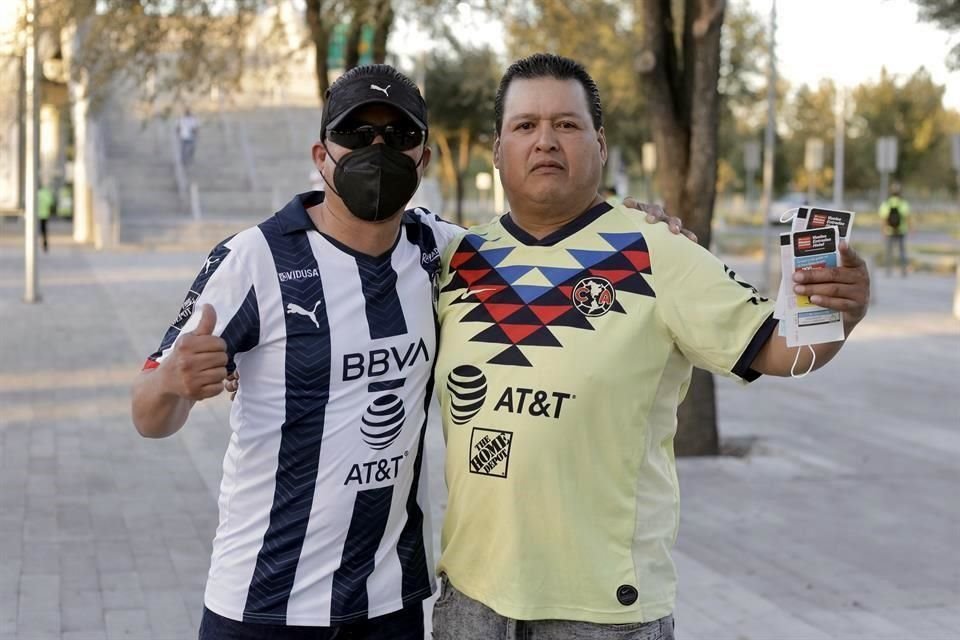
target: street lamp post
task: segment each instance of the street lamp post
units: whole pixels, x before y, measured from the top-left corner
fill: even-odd
[[[644,174],[645,184],[645,197],[646,201],[652,203],[654,200],[652,177],[657,168],[657,160],[656,145],[650,141],[642,145],[642,166]]]
[[[847,100],[846,89],[837,89],[837,101],[835,117],[834,164],[833,203],[836,208],[843,208],[845,180],[845,137]]]
[[[33,303],[40,301],[36,263],[38,245],[37,238],[37,218],[39,161],[39,66],[37,40],[38,36],[38,13],[37,0],[25,0],[26,16],[25,67],[25,164],[24,186],[25,250],[25,267],[24,302]]]
[[[881,178],[879,202],[883,202],[887,198],[889,189],[888,187],[890,174],[894,173],[897,169],[898,142],[896,137],[890,136],[885,136],[877,139],[876,148],[876,166]]]
[[[804,167],[807,173],[808,181],[807,196],[808,204],[812,206],[815,203],[817,194],[816,189],[816,178],[823,165],[824,147],[823,140],[819,138],[807,138],[805,147]]]
[[[956,133],[951,136],[952,148],[952,164],[956,173],[958,190],[958,198],[960,198],[960,133]]]
[[[744,168],[746,176],[745,192],[746,208],[749,213],[753,213],[753,207],[755,203],[755,180],[756,174],[761,165],[761,146],[759,141],[755,140],[751,140],[744,143],[743,147],[744,155]]]
[[[765,133],[763,167],[762,223],[763,227],[763,278],[762,285],[766,294],[772,292],[774,287],[771,271],[772,235],[769,220],[770,209],[772,205],[773,197],[776,112],[776,84],[777,80],[775,50],[776,14],[776,0],[772,0],[770,18],[770,35],[767,86],[767,121]]]

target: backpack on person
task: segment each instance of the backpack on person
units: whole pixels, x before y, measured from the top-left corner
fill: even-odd
[[[901,222],[901,215],[899,209],[895,204],[889,207],[885,223],[893,232],[898,232]]]

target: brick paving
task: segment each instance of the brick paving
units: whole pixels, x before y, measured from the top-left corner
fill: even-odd
[[[746,389],[722,380],[718,386],[722,435],[758,438],[747,458],[681,460],[682,521],[676,556],[681,582],[676,624],[681,640],[947,639],[960,637],[960,371],[960,323],[950,315],[954,282],[950,277],[919,275],[903,280],[875,274],[878,303],[834,364],[802,381],[763,379]],[[145,356],[154,349],[204,256],[196,251],[144,251],[133,247],[98,253],[55,237],[51,253],[40,256],[42,303],[22,304],[22,254],[15,237],[0,236],[0,572],[0,640],[61,638],[76,640],[173,640],[196,637],[211,540],[216,526],[216,494],[227,435],[227,401],[220,398],[197,405],[187,426],[173,438],[153,442],[138,437],[129,420],[129,385]],[[436,523],[443,508],[440,434],[430,434]],[[749,275],[754,263],[736,263],[737,272]]]

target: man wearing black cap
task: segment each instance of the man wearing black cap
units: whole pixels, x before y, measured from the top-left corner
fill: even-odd
[[[200,638],[423,640],[422,602],[435,588],[423,452],[423,430],[435,415],[432,372],[436,347],[434,292],[441,251],[461,229],[421,210],[403,212],[428,164],[426,105],[414,83],[387,65],[373,65],[350,70],[332,85],[326,97],[320,139],[311,150],[328,190],[297,195],[275,216],[220,243],[209,255],[157,352],[148,358],[133,390],[132,413],[137,430],[145,437],[166,437],[181,429],[194,402],[220,394],[228,372],[239,372],[244,381],[232,408],[219,505],[220,516],[205,593]]]

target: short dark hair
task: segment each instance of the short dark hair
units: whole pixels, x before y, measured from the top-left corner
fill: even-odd
[[[511,64],[501,79],[495,99],[495,117],[496,135],[499,136],[503,124],[504,102],[507,91],[514,78],[533,79],[544,77],[550,77],[561,80],[573,79],[579,82],[584,88],[587,100],[587,106],[591,116],[594,128],[598,131],[602,126],[602,109],[599,91],[595,82],[583,65],[572,59],[549,53],[536,53]]]

